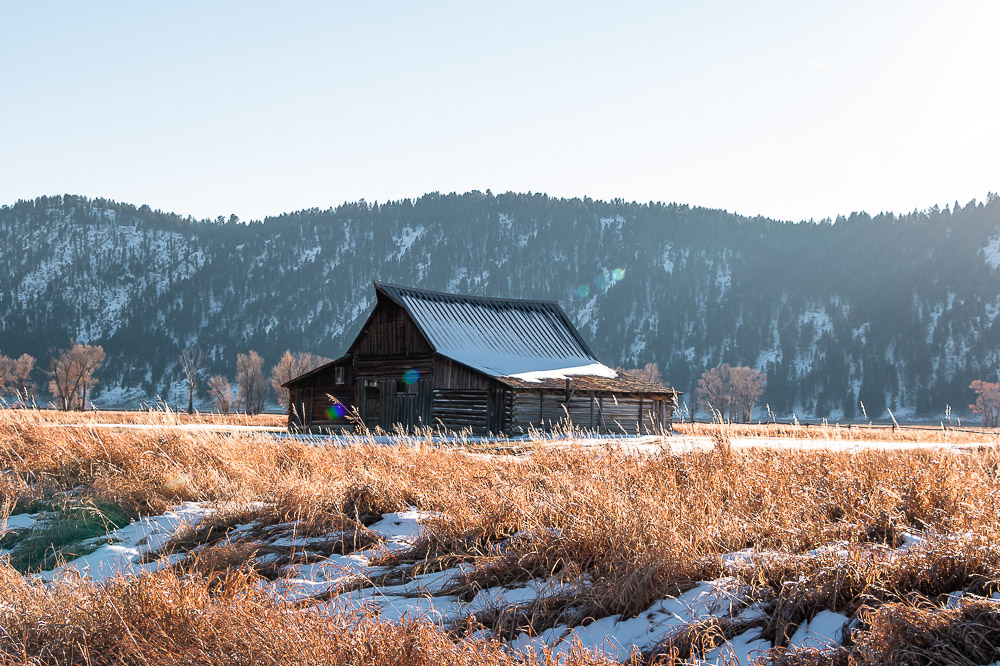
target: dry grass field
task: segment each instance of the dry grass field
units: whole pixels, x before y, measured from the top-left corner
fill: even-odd
[[[154,414],[144,430],[54,427],[49,414],[0,411],[1,529],[0,601],[0,664],[255,664],[259,663],[416,664],[603,663],[610,660],[640,664],[747,663],[747,655],[768,664],[992,663],[1000,658],[1000,448],[833,452],[730,447],[731,426],[707,431],[717,443],[711,450],[677,454],[606,447],[521,447],[519,455],[496,455],[419,440],[384,446],[360,436],[348,446],[327,446],[255,432],[193,432],[178,430]],[[75,563],[133,548],[132,567],[116,575],[81,575]],[[136,528],[170,511],[199,518],[160,536]]]
[[[103,410],[67,411],[48,409],[14,409],[5,411],[9,414],[8,418],[15,418],[24,423],[60,425],[98,424],[111,425],[221,425],[283,427],[287,425],[287,417],[283,414],[267,414],[249,415],[242,413],[226,414],[197,412],[190,414],[184,411],[176,411],[168,409],[154,409],[138,411]]]
[[[1000,443],[1000,429],[953,425],[947,428],[930,425],[904,425],[894,428],[888,425],[841,425],[837,424],[821,425],[800,425],[775,423],[742,424],[728,423],[679,423],[673,428],[678,435],[698,437],[703,436],[713,437],[721,435],[730,438],[760,438],[858,442],[874,441],[883,442],[961,444],[976,443]]]

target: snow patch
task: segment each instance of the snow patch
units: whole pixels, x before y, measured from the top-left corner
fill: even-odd
[[[134,573],[145,570],[149,571],[156,570],[163,562],[157,561],[145,564],[138,564],[141,557],[162,547],[176,532],[184,524],[196,526],[211,510],[189,501],[177,509],[158,516],[143,517],[124,527],[113,531],[99,540],[109,542],[91,553],[74,559],[55,569],[38,573],[36,577],[42,580],[53,580],[68,572],[76,572],[98,582],[111,578],[119,574]]]
[[[1000,235],[996,235],[990,239],[986,246],[983,247],[981,251],[984,257],[985,262],[991,269],[996,270],[1000,265]]]
[[[790,640],[789,647],[822,649],[834,645],[840,645],[842,638],[842,630],[848,619],[846,615],[827,610],[823,610],[807,622],[800,625],[795,632]]]
[[[6,520],[0,520],[0,535],[12,530],[29,529],[35,524],[36,520],[32,515],[26,514],[17,514],[8,517]]]
[[[662,265],[665,272],[672,275],[674,268],[674,262],[671,257],[672,243],[666,243],[662,257]]]
[[[398,251],[395,258],[400,259],[412,245],[412,244],[424,234],[425,228],[422,224],[415,227],[407,226],[402,229],[399,237],[394,236],[393,239],[398,248]]]

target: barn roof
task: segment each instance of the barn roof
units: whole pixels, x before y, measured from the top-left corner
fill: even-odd
[[[506,299],[444,293],[375,282],[376,290],[396,303],[406,311],[431,345],[439,354],[519,388],[533,387],[542,388],[564,384],[568,376],[576,385],[581,382],[595,383],[594,390],[611,389],[668,393],[667,387],[647,382],[634,382],[600,362],[558,304],[553,301]]]

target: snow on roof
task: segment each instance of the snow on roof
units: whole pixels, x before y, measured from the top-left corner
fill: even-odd
[[[599,361],[558,304],[551,301],[505,299],[449,294],[376,283],[376,289],[403,307],[437,352],[458,362],[494,377],[512,376],[526,382],[530,382],[584,375],[614,378],[617,373]]]
[[[565,379],[571,376],[598,376],[608,378],[617,378],[617,372],[600,363],[594,363],[588,365],[543,371],[536,371],[512,374],[511,377],[525,382],[538,383],[548,379]]]

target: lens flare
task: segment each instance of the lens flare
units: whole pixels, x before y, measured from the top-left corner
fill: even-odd
[[[585,298],[589,296],[590,288],[586,285],[581,285],[576,288],[576,293],[579,298]]]
[[[420,372],[416,369],[410,369],[405,371],[403,375],[403,380],[405,384],[411,385],[417,383],[420,377]]]
[[[327,414],[330,420],[336,420],[343,417],[346,412],[346,408],[341,403],[337,403],[327,409]]]
[[[611,280],[607,275],[603,273],[594,278],[594,284],[596,289],[603,291],[607,290],[611,284]]]
[[[612,272],[612,276],[615,281],[621,281],[625,276],[625,270],[622,268],[615,268]]]

